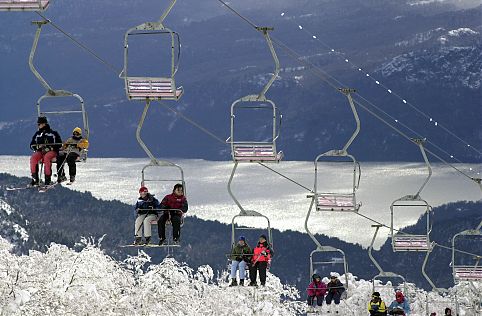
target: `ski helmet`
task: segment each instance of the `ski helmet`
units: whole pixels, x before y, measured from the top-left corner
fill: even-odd
[[[75,134],[73,133],[77,133],[81,135],[82,133],[82,131],[80,127],[75,127],[77,128],[74,128],[72,133]]]

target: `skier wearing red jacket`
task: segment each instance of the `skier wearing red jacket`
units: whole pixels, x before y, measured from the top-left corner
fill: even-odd
[[[170,220],[173,227],[173,243],[178,244],[180,240],[180,228],[182,220],[183,215],[188,211],[188,203],[186,198],[184,194],[184,188],[182,184],[176,184],[173,189],[173,193],[165,196],[160,204],[160,208],[164,211],[159,218],[158,223],[159,245],[164,244],[166,238],[165,233],[165,225],[168,220]]]
[[[321,281],[321,277],[317,274],[313,274],[312,279],[312,281],[309,285],[307,290],[308,298],[308,306],[310,307],[314,305],[315,299],[316,297],[316,302],[317,306],[322,306],[325,294],[326,294],[327,290],[326,284],[325,283]]]
[[[269,244],[265,235],[261,235],[259,238],[259,241],[257,245],[253,250],[253,255],[251,261],[251,265],[249,269],[250,273],[250,282],[249,286],[257,286],[257,273],[259,269],[259,272],[261,285],[265,287],[266,279],[266,275],[268,266],[274,253]]]

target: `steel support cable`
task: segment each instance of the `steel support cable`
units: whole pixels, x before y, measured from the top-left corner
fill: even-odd
[[[114,66],[94,52],[94,51],[76,39],[71,35],[65,31],[60,27],[50,20],[45,17],[44,15],[39,12],[35,12],[45,20],[49,22],[52,26],[63,34],[68,38],[71,40],[82,49],[86,51],[106,66],[113,72],[117,75],[121,72]]]
[[[378,80],[371,76],[367,72],[366,77],[370,78],[373,82],[387,90],[387,92],[393,95],[397,98],[402,101],[402,103],[406,104],[419,114],[431,121],[434,121],[432,117],[426,113],[410,102],[405,99]],[[455,138],[459,141],[479,154],[482,155],[482,151],[471,145],[471,144],[464,140],[442,124],[440,122],[436,121],[438,127],[442,128],[446,132]],[[332,52],[337,52],[332,47],[324,42],[320,39],[316,35],[309,31],[303,26],[297,24],[290,20],[292,24],[295,24],[301,30],[307,34],[312,38],[321,43],[321,44]],[[363,69],[349,60],[350,59],[345,58],[344,61],[360,71],[364,70]],[[284,16],[284,14],[281,15]]]

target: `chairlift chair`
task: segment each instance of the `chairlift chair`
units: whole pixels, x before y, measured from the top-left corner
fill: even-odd
[[[280,111],[272,100],[267,99],[265,95],[279,74],[279,61],[273,46],[269,33],[274,28],[266,27],[256,27],[262,33],[268,45],[275,64],[275,69],[273,74],[270,79],[259,94],[248,95],[234,101],[231,106],[231,110],[230,127],[231,131],[230,136],[227,140],[231,147],[232,158],[234,162],[273,162],[278,163],[283,157],[283,152],[277,150],[276,142],[279,136],[280,132],[282,116]],[[236,139],[235,130],[235,119],[237,110],[245,108],[253,110],[264,109],[272,111],[272,135],[268,141],[240,141]]]
[[[37,29],[35,34],[34,39],[29,56],[29,66],[32,72],[46,90],[45,94],[38,99],[36,104],[37,108],[37,116],[58,115],[71,115],[69,114],[81,115],[83,127],[83,138],[88,141],[90,132],[87,113],[85,108],[84,101],[81,96],[70,91],[59,89],[53,89],[43,76],[39,73],[34,64],[34,59],[38,45],[42,28],[41,27],[51,22],[47,20],[43,20],[39,21],[33,21],[32,24],[36,25]],[[48,111],[42,109],[41,105],[44,100],[51,98],[66,98],[71,97],[75,98],[79,101],[80,107],[76,109],[72,109]],[[80,155],[77,159],[77,161],[87,161],[88,148],[81,148]],[[57,162],[54,158],[51,162]]]
[[[473,265],[462,265],[457,263],[457,258],[455,246],[458,239],[465,238],[478,238],[480,241],[482,237],[481,226],[482,228],[482,220],[476,229],[462,231],[454,235],[452,239],[452,264],[454,283],[457,284],[462,281],[473,282],[482,282],[482,255],[476,256],[474,257],[474,261],[475,261]]]
[[[141,171],[141,186],[146,186],[150,183],[164,183],[168,182],[173,183],[181,183],[183,186],[184,196],[188,196],[187,195],[186,183],[184,177],[184,172],[181,166],[177,164],[168,161],[160,160],[155,160],[144,166]],[[154,168],[173,168],[179,171],[179,178],[158,178],[148,177],[146,170]],[[181,217],[181,228],[184,224],[184,214]],[[151,221],[151,224],[157,225],[157,218],[155,221]],[[165,225],[171,225],[171,221],[167,221]],[[162,211],[161,209],[157,211]]]
[[[129,29],[125,34],[124,39],[124,68],[119,77],[125,80],[125,88],[128,99],[133,100],[177,100],[183,95],[183,87],[176,87],[175,75],[177,71],[180,57],[180,50],[181,46],[180,41],[179,34],[164,26],[163,24],[164,20],[170,12],[177,0],[171,0],[171,2],[162,15],[159,21],[155,22],[147,22]],[[171,46],[170,52],[171,58],[170,76],[161,77],[133,76],[129,75],[128,68],[129,36],[151,36],[168,35]]]
[[[47,9],[50,3],[50,0],[0,0],[0,11],[43,11]]]
[[[320,242],[316,239],[314,235],[310,230],[308,226],[308,223],[313,206],[316,200],[312,199],[307,215],[305,219],[305,229],[307,233],[315,244],[317,248],[311,252],[309,262],[310,260],[310,279],[314,272],[314,266],[319,265],[329,265],[338,264],[342,263],[343,267],[343,271],[345,275],[345,287],[348,292],[348,263],[344,251],[331,246],[322,246]],[[313,255],[317,253],[338,253],[342,255],[342,262],[333,259],[328,261],[313,261]]]
[[[360,131],[360,121],[352,98],[350,93],[357,92],[353,89],[345,88],[340,88],[339,91],[343,93],[347,97],[356,122],[356,128],[352,135],[345,145],[341,150],[331,150],[317,156],[314,163],[315,169],[314,194],[308,195],[308,197],[314,199],[316,203],[316,210],[321,211],[331,211],[354,212],[358,212],[358,211],[362,203],[357,203],[356,192],[359,186],[361,175],[361,170],[359,162],[356,160],[354,156],[348,153],[348,149]],[[348,159],[348,163],[352,164],[353,175],[351,188],[343,192],[320,192],[318,180],[318,173],[320,160],[325,158],[330,159],[336,159],[337,163],[341,163],[338,159]]]
[[[390,231],[392,242],[392,248],[394,252],[401,251],[420,251],[429,253],[432,249],[433,245],[430,241],[430,234],[431,228],[430,215],[432,208],[428,203],[428,202],[421,198],[420,194],[432,175],[432,170],[425,151],[423,144],[425,140],[423,139],[412,139],[419,147],[427,167],[428,173],[427,177],[419,189],[416,194],[404,196],[394,201],[390,206],[391,216],[391,222]],[[425,234],[410,234],[398,231],[396,232],[394,225],[395,210],[407,208],[408,207],[414,207],[423,209],[426,217],[426,230]]]
[[[407,286],[406,279],[401,275],[397,274],[393,272],[384,271],[380,265],[372,255],[373,245],[379,230],[382,225],[377,224],[371,226],[376,228],[376,229],[369,248],[368,249],[368,253],[369,257],[378,270],[378,274],[373,277],[372,281],[373,291],[376,291],[376,281],[380,281],[383,279],[398,279],[402,281],[401,283],[403,288],[403,293],[407,293]],[[397,287],[399,286],[393,286],[395,287],[393,288]]]

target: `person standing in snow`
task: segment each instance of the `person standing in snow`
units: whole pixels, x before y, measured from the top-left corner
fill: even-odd
[[[157,212],[160,208],[160,204],[158,200],[153,195],[149,193],[147,187],[143,186],[139,190],[139,197],[136,203],[135,208],[136,212],[135,229],[135,238],[134,243],[135,245],[150,244],[151,238],[151,221],[155,221],[157,218]],[[145,240],[143,244],[142,240],[142,227],[144,227],[144,234]]]
[[[253,255],[251,261],[251,265],[249,270],[250,274],[250,282],[249,286],[257,286],[257,273],[259,269],[259,271],[261,286],[265,286],[266,280],[267,269],[272,257],[274,253],[271,247],[267,241],[266,235],[262,235],[259,237],[259,241],[257,245],[253,250]]]
[[[410,306],[408,301],[404,296],[402,292],[402,291],[397,289],[395,294],[396,298],[390,305],[388,309],[390,315],[409,315],[410,311]]]
[[[237,244],[233,248],[231,252],[231,272],[230,276],[232,280],[231,286],[236,286],[238,285],[236,277],[236,273],[239,268],[239,285],[244,287],[244,281],[246,274],[246,268],[249,262],[251,261],[252,251],[248,244],[246,243],[246,239],[244,236],[240,236]]]
[[[309,307],[312,307],[315,303],[315,297],[316,299],[316,305],[320,307],[322,306],[325,294],[327,289],[326,285],[323,281],[322,283],[321,277],[317,274],[313,274],[312,278],[312,282],[309,285],[307,289],[308,298],[307,301]]]
[[[69,168],[69,175],[71,183],[75,181],[76,173],[76,162],[80,155],[82,150],[86,150],[88,147],[88,141],[82,137],[82,132],[81,128],[77,127],[73,131],[72,136],[63,144],[61,149],[57,158],[57,171],[58,177],[57,182],[60,183],[67,180],[64,170],[65,159]]]
[[[167,221],[171,222],[173,229],[173,242],[177,245],[180,241],[180,228],[182,220],[183,215],[188,211],[188,203],[186,198],[184,194],[184,189],[183,185],[178,183],[174,186],[173,191],[171,194],[165,196],[161,202],[160,208],[164,211],[159,218],[158,223],[159,245],[163,245],[166,239],[165,232],[165,226]]]
[[[327,285],[328,293],[325,298],[327,306],[328,304],[329,306],[333,300],[336,306],[340,304],[340,302],[342,294],[345,290],[344,286],[338,278],[336,274],[332,273],[330,277],[330,281]],[[338,310],[334,313],[338,314]]]
[[[379,292],[375,292],[372,294],[372,298],[368,304],[368,310],[371,316],[383,316],[387,315],[387,311],[386,306],[382,299],[381,300],[380,294]]]
[[[30,143],[30,148],[35,151],[30,158],[30,166],[32,178],[30,185],[34,186],[39,184],[39,175],[38,164],[41,160],[44,165],[45,181],[45,185],[51,185],[52,166],[52,162],[57,156],[62,143],[61,137],[58,132],[51,129],[46,117],[42,116],[37,118],[38,131],[34,134]]]

